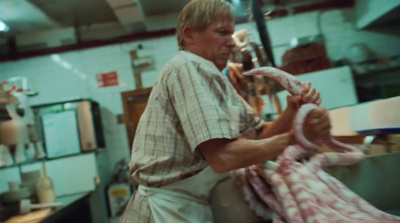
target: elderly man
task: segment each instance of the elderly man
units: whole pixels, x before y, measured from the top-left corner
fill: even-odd
[[[298,101],[317,103],[321,100],[317,91],[308,84],[305,84],[302,96],[289,96],[287,108],[278,119],[271,123],[266,123],[255,115],[252,108],[238,95],[227,79],[221,72],[226,66],[231,52],[235,45],[232,36],[234,32],[234,10],[229,2],[222,0],[192,0],[184,7],[179,16],[176,33],[180,50],[177,55],[166,64],[155,83],[146,108],[139,123],[133,144],[130,171],[132,180],[139,186],[126,208],[120,222],[184,222],[197,223],[212,222],[212,215],[209,203],[210,190],[229,171],[276,158],[288,145],[296,143],[292,131],[292,124]],[[325,109],[317,109],[307,118],[313,127],[305,129],[307,138],[317,142],[323,134],[329,131],[330,123]]]

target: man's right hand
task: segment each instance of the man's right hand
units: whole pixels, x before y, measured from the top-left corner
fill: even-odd
[[[321,143],[321,139],[326,136],[330,134],[331,125],[328,112],[327,111],[324,107],[319,107],[308,114],[304,122],[303,129],[305,137],[311,142],[318,145]]]

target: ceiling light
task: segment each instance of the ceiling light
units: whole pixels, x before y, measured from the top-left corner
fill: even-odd
[[[2,21],[0,19],[0,32],[7,32],[9,29],[10,28],[6,25],[8,24],[6,24]]]
[[[238,5],[240,2],[240,0],[232,0],[232,4],[234,5]]]

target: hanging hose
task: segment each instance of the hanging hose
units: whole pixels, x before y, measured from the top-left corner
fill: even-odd
[[[266,24],[264,20],[264,16],[256,0],[251,0],[251,6],[253,17],[256,23],[260,39],[263,46],[265,52],[268,58],[267,58],[273,67],[276,67],[272,50],[270,38],[268,34]]]

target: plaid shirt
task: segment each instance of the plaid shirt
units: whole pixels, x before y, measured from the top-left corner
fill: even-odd
[[[180,51],[162,70],[153,88],[146,108],[141,117],[134,139],[130,167],[131,178],[136,184],[154,187],[159,187],[191,176],[203,170],[208,164],[200,152],[195,149],[201,143],[211,139],[222,138],[233,139],[243,136],[254,135],[263,125],[263,120],[254,115],[253,109],[238,95],[225,75],[220,72],[213,63],[187,51]],[[136,193],[135,198],[130,201],[124,214],[123,222],[153,222],[147,200],[142,196]]]

